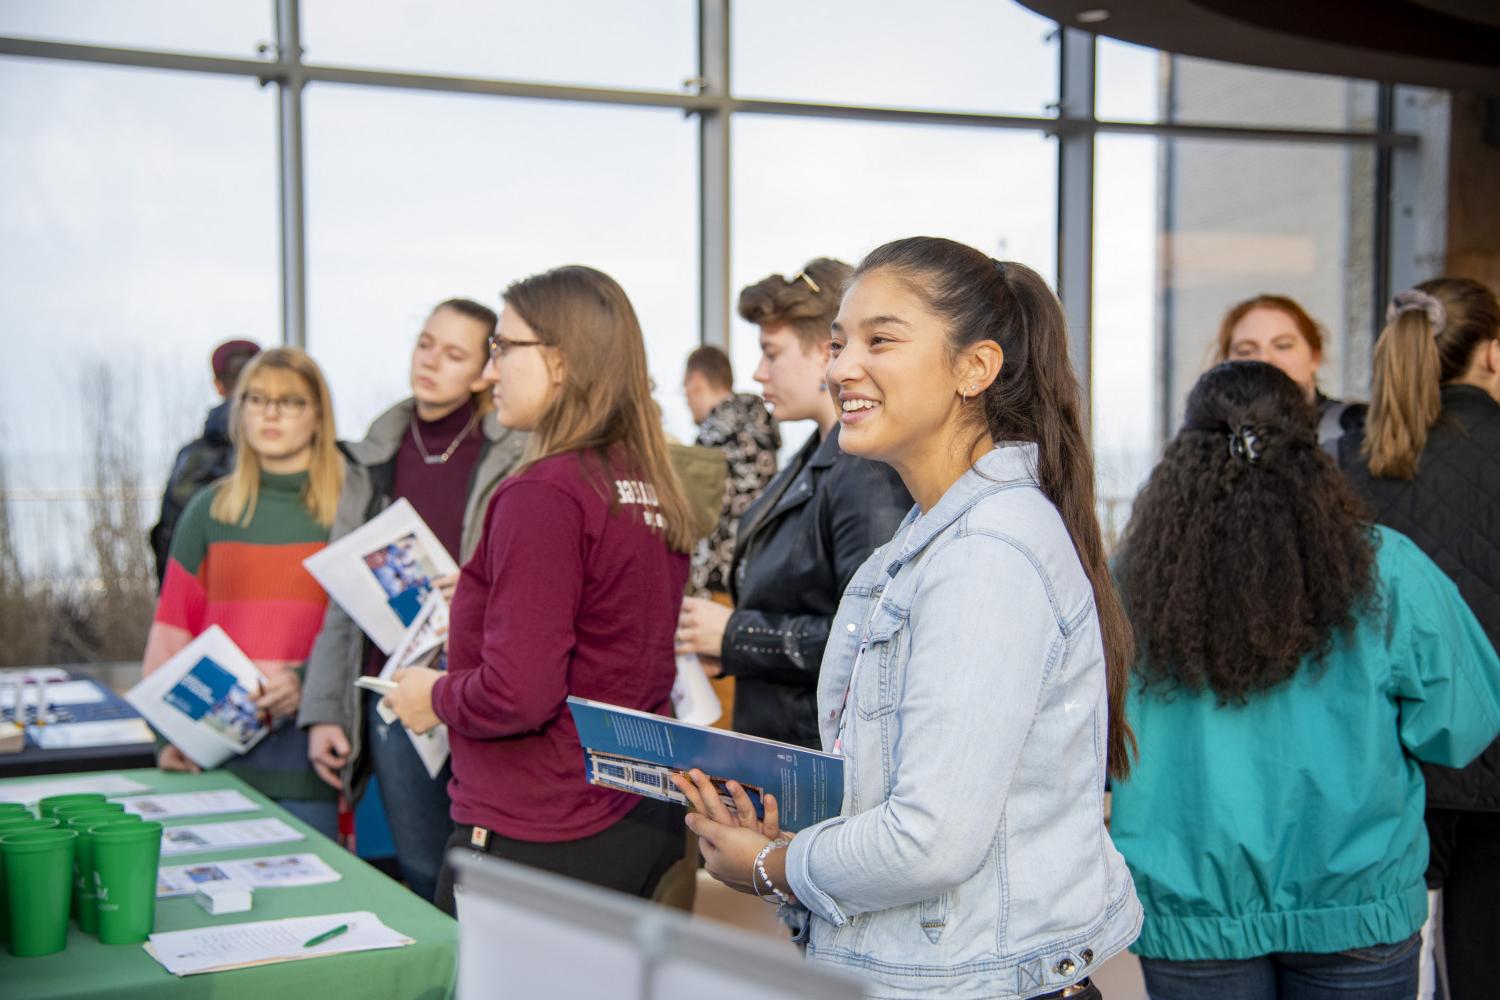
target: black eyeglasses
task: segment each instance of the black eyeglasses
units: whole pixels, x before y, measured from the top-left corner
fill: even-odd
[[[503,337],[497,334],[491,334],[488,339],[488,347],[491,358],[502,358],[515,348],[531,346],[541,346],[543,342],[538,340],[522,341]]]
[[[268,413],[274,410],[292,417],[300,416],[312,403],[307,397],[295,396],[270,397],[257,392],[247,392],[241,395],[242,406],[248,411],[259,413]]]

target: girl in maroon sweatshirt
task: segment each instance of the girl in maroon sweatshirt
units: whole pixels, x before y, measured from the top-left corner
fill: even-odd
[[[569,265],[526,279],[508,287],[484,377],[491,381],[498,417],[505,426],[532,433],[525,467],[501,485],[490,503],[478,549],[463,570],[451,608],[448,672],[414,669],[401,672],[389,701],[405,725],[418,733],[446,723],[451,741],[453,835],[450,842],[647,898],[684,848],[679,807],[586,784],[582,748],[565,702],[569,694],[668,715],[675,672],[674,631],[694,538],[687,500],[674,472],[651,394],[641,329],[627,296],[614,280],[594,269]],[[435,902],[453,913],[453,875],[445,865]]]

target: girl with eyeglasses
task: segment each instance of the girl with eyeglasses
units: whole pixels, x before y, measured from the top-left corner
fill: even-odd
[[[349,471],[331,531],[334,541],[363,525],[397,500],[406,499],[456,561],[466,561],[475,551],[489,498],[519,463],[525,435],[502,425],[492,410],[488,384],[483,377],[497,320],[493,310],[469,299],[448,299],[432,309],[414,340],[409,367],[410,395],[376,418],[363,440],[342,446]],[[342,791],[350,804],[357,802],[371,773],[378,777],[385,813],[404,880],[412,890],[430,901],[434,894],[444,848],[450,832],[447,764],[432,777],[399,726],[385,724],[376,710],[379,697],[354,687],[356,677],[380,673],[387,657],[336,604],[332,604],[310,657],[298,724],[308,730],[309,755],[316,773],[331,787]],[[435,582],[451,602],[456,577]]]
[[[522,467],[501,484],[489,505],[475,555],[464,566],[451,609],[447,672],[415,667],[402,671],[388,701],[406,726],[419,733],[445,723],[449,733],[453,774],[450,848],[465,847],[646,898],[684,850],[680,807],[590,785],[585,781],[583,752],[565,701],[570,694],[670,716],[675,667],[673,632],[697,531],[652,399],[642,332],[627,295],[613,279],[592,268],[568,265],[517,282],[507,288],[486,376],[501,424],[530,436]],[[434,902],[449,913],[455,910],[452,871],[444,866]]]
[[[326,595],[301,562],[326,546],[344,478],[344,462],[336,447],[332,406],[325,379],[315,362],[299,348],[283,347],[260,352],[242,371],[229,422],[237,453],[231,474],[197,494],[185,509],[172,540],[166,573],[142,663],[144,674],[153,671],[210,626],[219,625],[269,680],[255,705],[271,719],[272,731],[247,753],[228,762],[225,767],[326,836],[337,837],[337,792],[320,781],[307,762],[307,739],[294,722],[302,696],[302,670],[325,615]],[[158,754],[162,769],[195,771],[199,768],[176,747],[167,743]]]

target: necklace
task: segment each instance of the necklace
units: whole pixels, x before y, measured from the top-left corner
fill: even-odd
[[[415,445],[426,465],[439,465],[444,464],[450,459],[461,443],[471,432],[480,418],[480,414],[477,409],[462,431],[453,440],[446,450],[439,455],[432,455],[428,453],[423,443],[417,428],[418,420],[414,417],[410,425],[411,435]]]

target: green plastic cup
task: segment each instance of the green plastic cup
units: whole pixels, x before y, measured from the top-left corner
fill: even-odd
[[[106,801],[105,795],[101,793],[70,793],[41,799],[39,803],[39,815],[43,818],[48,818],[52,816],[58,807],[66,804],[90,802],[101,803]]]
[[[62,825],[79,833],[74,856],[74,885],[72,913],[81,930],[96,934],[98,925],[92,863],[92,840],[88,833],[89,827],[118,822],[140,822],[140,817],[107,808],[114,803],[108,803],[91,811],[70,811]],[[58,812],[58,819],[63,817],[65,809]]]
[[[93,867],[96,887],[100,942],[106,944],[131,944],[145,942],[154,928],[156,892],[163,825],[157,822],[138,821],[113,823],[90,827],[90,835],[93,839]]]
[[[75,815],[98,812],[113,813],[123,813],[125,808],[123,803],[107,801],[90,801],[86,802],[70,802],[61,804],[54,809],[52,815],[56,817],[62,825],[66,826],[68,819]]]
[[[24,815],[8,816],[0,816],[0,837],[10,832],[20,832],[28,830],[56,828],[59,824],[55,818],[43,819],[32,817],[29,812]],[[9,920],[8,897],[3,862],[0,862],[0,943],[9,940]]]
[[[10,952],[15,957],[31,957],[52,954],[64,950],[67,941],[74,844],[78,836],[76,831],[51,828],[7,832],[0,835],[0,859],[5,869],[9,892],[7,901],[11,925]]]
[[[0,818],[13,818],[18,815],[22,815],[29,817],[33,815],[30,809],[24,803],[6,801],[8,802],[0,802]]]

